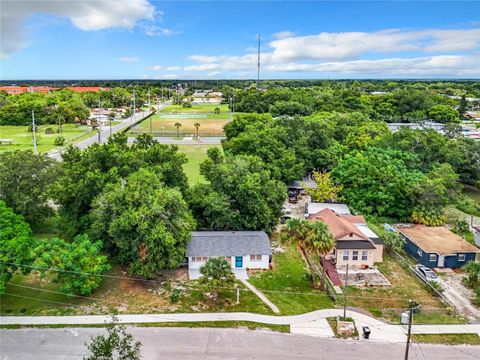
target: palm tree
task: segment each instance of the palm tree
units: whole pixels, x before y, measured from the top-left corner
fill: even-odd
[[[179,129],[182,125],[182,124],[177,122],[174,126],[177,128],[177,140],[179,137]]]
[[[218,298],[218,292],[219,288],[224,287],[232,286],[235,282],[235,277],[232,271],[230,263],[226,259],[218,257],[210,258],[204,263],[200,269],[200,272],[202,275],[200,282],[207,285],[210,289],[212,293],[215,300]]]
[[[309,253],[316,253],[320,260],[332,250],[335,245],[335,240],[333,236],[329,230],[327,224],[320,221],[316,221],[312,222],[308,222],[308,226],[309,230],[304,242],[305,247]],[[320,274],[321,284],[320,289],[324,291],[325,285],[325,281],[323,272]]]
[[[196,129],[197,137],[198,140],[199,138],[199,131],[200,123],[195,123],[194,125]]]
[[[326,224],[320,221],[312,222],[301,219],[291,219],[286,222],[286,227],[280,235],[280,241],[285,244],[296,245],[299,249],[307,264],[307,266],[312,277],[312,283],[313,287],[316,287],[315,276],[316,278],[316,272],[312,264],[311,254],[316,254],[320,259],[331,251],[335,244],[335,241]],[[323,274],[320,274],[321,280],[321,289],[324,289],[324,281]]]

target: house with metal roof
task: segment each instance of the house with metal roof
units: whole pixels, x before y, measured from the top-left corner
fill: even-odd
[[[470,261],[475,261],[480,253],[480,249],[466,241],[443,226],[431,227],[415,224],[398,224],[394,227],[405,241],[404,249],[421,264],[430,268],[460,268]]]
[[[369,228],[363,216],[361,215],[342,214],[336,212],[330,208],[326,207],[316,213],[308,216],[309,221],[322,221],[327,225],[335,240],[335,246],[332,252],[325,257],[334,264],[337,269],[346,267],[347,263],[351,267],[361,268],[374,266],[374,263],[383,261],[383,241]]]
[[[232,269],[235,275],[239,278],[247,278],[246,269],[269,269],[272,253],[268,236],[265,232],[261,231],[197,231],[192,233],[191,240],[187,246],[186,255],[188,259],[188,270],[190,279],[198,279],[201,275],[199,270],[206,261],[212,257],[222,257],[231,263]]]

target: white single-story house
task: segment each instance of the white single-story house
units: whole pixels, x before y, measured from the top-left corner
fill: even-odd
[[[242,278],[247,278],[246,269],[269,269],[272,253],[268,236],[265,232],[261,231],[197,231],[192,233],[191,240],[187,246],[186,255],[188,259],[188,270],[190,279],[198,279],[201,275],[199,270],[206,261],[212,257],[223,257],[231,263],[232,269],[237,277]]]

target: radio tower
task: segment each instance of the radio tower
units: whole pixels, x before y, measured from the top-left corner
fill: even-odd
[[[256,86],[257,90],[259,89],[260,73],[260,64],[261,66],[260,57],[260,53],[261,47],[260,49],[261,41],[261,34],[259,34],[257,35],[258,39],[258,47],[257,64],[257,82]]]

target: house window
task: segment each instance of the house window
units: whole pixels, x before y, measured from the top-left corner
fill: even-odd
[[[437,255],[435,254],[430,254],[429,257],[429,261],[433,262],[437,260]]]
[[[458,254],[458,261],[465,261],[465,254]]]
[[[344,261],[348,261],[349,259],[349,251],[343,251],[343,259]]]
[[[366,261],[368,258],[368,252],[366,251],[362,251],[362,261]]]
[[[208,257],[202,257],[202,261],[207,261],[208,259]]]
[[[231,256],[227,256],[226,259],[228,262],[231,262],[232,257]]]
[[[201,262],[202,261],[202,257],[194,257],[193,256],[192,261],[197,262]]]
[[[358,260],[358,251],[353,251],[352,254],[352,260]]]
[[[418,249],[417,252],[417,254],[421,257],[423,254],[422,250],[420,249]]]
[[[250,261],[261,261],[262,259],[262,255],[250,255]]]

